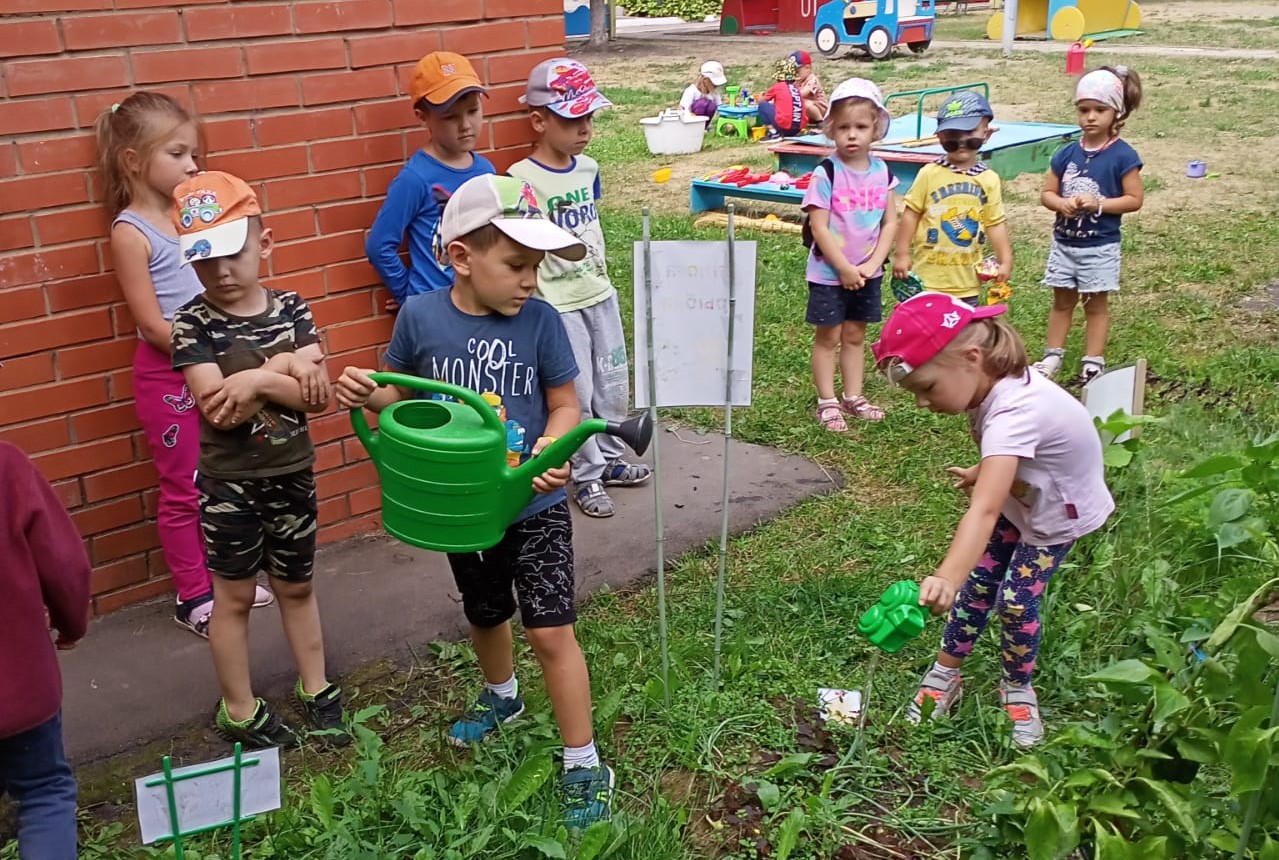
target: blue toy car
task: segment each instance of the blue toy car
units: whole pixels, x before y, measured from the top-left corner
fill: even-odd
[[[896,45],[905,45],[916,53],[922,53],[930,45],[935,21],[934,0],[831,0],[820,7],[815,18],[814,29],[816,46],[824,56],[833,57],[845,46],[863,50],[875,60],[888,59]]]

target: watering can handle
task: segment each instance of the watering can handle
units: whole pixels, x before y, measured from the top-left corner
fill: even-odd
[[[376,372],[369,375],[377,385],[391,385],[453,397],[469,406],[478,413],[483,423],[497,432],[505,434],[505,429],[494,408],[475,392],[469,389],[434,380],[398,373]],[[356,421],[356,417],[353,413],[353,425]],[[359,420],[363,421],[363,415],[359,414]],[[356,423],[357,436],[360,428]]]

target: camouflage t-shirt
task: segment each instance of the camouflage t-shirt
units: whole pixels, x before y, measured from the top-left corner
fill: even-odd
[[[174,315],[172,333],[172,368],[215,362],[225,378],[240,371],[259,368],[274,355],[295,351],[320,341],[311,312],[300,296],[292,292],[267,290],[268,302],[265,312],[251,317],[233,316],[199,296],[185,305]],[[276,476],[304,470],[314,463],[314,448],[308,432],[306,414],[268,402],[257,414],[232,430],[222,431],[202,420],[199,472],[213,478],[236,479]]]

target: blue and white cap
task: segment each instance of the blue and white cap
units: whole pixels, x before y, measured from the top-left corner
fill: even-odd
[[[964,90],[953,94],[945,100],[937,114],[937,132],[950,131],[973,131],[984,118],[993,118],[994,114],[986,98],[976,91]]]

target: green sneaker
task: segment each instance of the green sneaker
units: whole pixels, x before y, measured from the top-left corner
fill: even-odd
[[[352,739],[345,729],[343,719],[342,696],[340,687],[331,683],[315,695],[305,693],[300,677],[295,688],[295,693],[301,713],[306,723],[314,730],[325,733],[316,737],[323,745],[340,747],[349,745]]]
[[[611,819],[611,803],[615,778],[614,770],[602,762],[598,766],[587,768],[574,768],[564,772],[561,782],[564,804],[564,823],[570,833],[581,832],[597,821],[607,821]]]
[[[261,749],[275,746],[282,747],[296,746],[299,742],[298,734],[277,715],[263,699],[257,698],[255,712],[249,719],[242,721],[234,721],[229,717],[224,699],[220,700],[215,713],[214,728],[220,735],[233,742],[240,742],[245,749]]]

